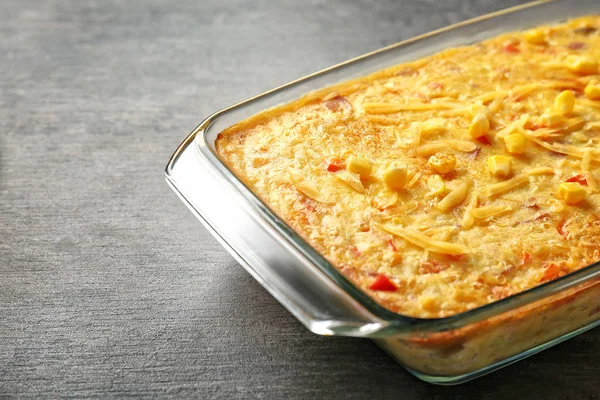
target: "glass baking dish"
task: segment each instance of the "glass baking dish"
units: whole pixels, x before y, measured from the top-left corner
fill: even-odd
[[[357,288],[281,220],[228,169],[215,152],[215,139],[222,130],[263,110],[292,101],[306,94],[404,62],[423,57],[447,48],[470,44],[507,32],[600,12],[600,3],[596,0],[552,0],[531,3],[471,20],[384,48],[300,79],[215,113],[202,122],[175,151],[166,168],[167,182],[190,209],[230,253],[279,301],[312,332],[323,335],[338,335],[371,338],[413,374],[426,381],[439,384],[454,384],[467,381],[536,353],[600,324],[600,262],[529,290],[454,316],[430,319],[413,318],[391,312],[379,305]]]

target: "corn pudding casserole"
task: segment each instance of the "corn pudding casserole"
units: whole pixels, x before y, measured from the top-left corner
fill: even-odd
[[[262,112],[221,132],[216,143],[218,154],[228,167],[270,208],[354,284],[390,311],[413,317],[436,318],[455,315],[548,282],[600,260],[600,16],[590,16],[559,24],[506,34],[469,46],[451,49],[306,95],[294,102]]]

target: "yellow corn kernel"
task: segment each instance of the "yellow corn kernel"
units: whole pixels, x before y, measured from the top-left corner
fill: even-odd
[[[491,116],[491,112],[489,108],[486,106],[480,103],[475,103],[470,106],[469,109],[470,112],[473,117],[479,114],[482,114],[489,118]]]
[[[559,185],[558,189],[558,193],[559,197],[563,199],[567,204],[575,204],[580,202],[587,197],[587,192],[585,188],[580,184],[576,182],[564,182]]]
[[[438,302],[439,302],[437,297],[427,296],[423,296],[419,298],[419,300],[420,304],[423,309],[423,310],[433,312],[437,310],[438,310],[439,306]]]
[[[524,135],[520,133],[514,133],[504,137],[505,144],[508,152],[512,154],[520,154],[524,153],[526,146],[526,139]]]
[[[489,132],[489,120],[485,114],[481,114],[481,113],[474,116],[470,125],[469,130],[469,135],[475,139],[481,137],[485,135]]]
[[[508,177],[511,173],[511,166],[512,162],[510,157],[499,155],[495,155],[488,158],[487,162],[488,168],[493,175],[499,177],[504,178]]]
[[[347,170],[352,173],[358,174],[362,179],[369,177],[371,173],[372,169],[372,165],[370,161],[366,159],[352,156],[347,160]]]
[[[567,114],[572,112],[575,104],[575,97],[574,93],[570,90],[565,90],[558,95],[555,99],[554,105],[554,109],[558,112],[563,114]]]
[[[406,186],[408,179],[407,169],[405,165],[403,165],[396,163],[391,163],[386,169],[383,176],[383,181],[390,189],[394,190],[398,190],[402,189]]]
[[[441,153],[436,153],[429,158],[428,162],[428,166],[435,172],[439,174],[447,174],[455,171],[456,165],[456,158],[452,155]]]
[[[532,29],[525,32],[524,35],[526,41],[533,44],[537,44],[540,45],[545,43],[546,41],[546,36],[544,32],[542,30],[538,29]]]
[[[595,100],[599,100],[600,98],[600,82],[596,80],[591,80],[585,88],[585,95],[590,99]]]
[[[546,110],[540,117],[540,122],[543,126],[548,127],[555,127],[560,125],[564,123],[564,119],[563,115],[555,112],[551,110]]]
[[[598,62],[591,58],[586,56],[569,55],[566,60],[567,66],[574,72],[578,74],[585,75],[589,75],[598,73]]]
[[[429,177],[427,181],[427,185],[431,194],[436,195],[443,194],[446,190],[446,186],[444,181],[440,175],[433,175]]]

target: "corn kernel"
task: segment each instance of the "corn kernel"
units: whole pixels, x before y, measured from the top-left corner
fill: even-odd
[[[555,99],[554,105],[554,109],[558,112],[563,114],[567,114],[572,112],[575,104],[575,97],[574,93],[570,90],[565,90],[558,95]]]
[[[490,122],[485,114],[476,114],[473,118],[469,127],[469,135],[474,139],[476,139],[486,135],[490,130]]]
[[[499,155],[495,155],[488,158],[487,162],[488,168],[493,175],[499,177],[504,178],[508,177],[511,173],[511,166],[512,162],[510,157]]]
[[[491,112],[489,108],[486,106],[480,103],[475,103],[470,106],[469,109],[470,112],[473,117],[477,115],[478,114],[482,114],[489,118],[491,116]]]
[[[362,179],[366,178],[370,175],[372,170],[372,166],[371,162],[366,159],[352,156],[347,160],[347,170],[352,173],[358,174]]]
[[[544,32],[542,30],[538,29],[531,29],[533,30],[526,31],[524,34],[525,40],[530,43],[540,45],[545,43],[546,41],[546,36]]]
[[[455,171],[456,165],[456,158],[452,155],[441,153],[436,153],[429,158],[428,162],[428,166],[435,172],[439,174],[447,174]]]
[[[386,185],[393,190],[398,190],[402,189],[406,186],[408,179],[407,169],[405,165],[403,165],[396,163],[391,163],[386,169],[383,176],[383,180]]]
[[[585,188],[580,184],[576,182],[564,182],[559,185],[558,189],[558,193],[559,197],[563,199],[567,204],[575,204],[580,202],[587,197],[587,192]]]
[[[524,135],[520,133],[514,133],[509,135],[504,138],[505,144],[508,152],[512,154],[520,154],[524,153],[526,146],[526,139]]]
[[[569,55],[566,60],[567,65],[572,71],[582,75],[587,75],[596,74],[598,71],[598,62],[591,58],[586,56]]]
[[[437,310],[439,306],[438,301],[436,297],[428,296],[423,296],[418,299],[420,300],[419,301],[421,306],[424,310],[433,312]]]
[[[600,99],[600,82],[596,80],[591,80],[585,88],[585,94],[589,99],[596,100]]]
[[[551,110],[546,110],[540,117],[540,122],[543,126],[548,127],[555,127],[560,125],[564,122],[564,118],[562,114],[557,113]]]
[[[436,195],[443,194],[446,190],[446,186],[444,181],[441,176],[436,174],[429,177],[427,181],[427,185],[431,194]]]

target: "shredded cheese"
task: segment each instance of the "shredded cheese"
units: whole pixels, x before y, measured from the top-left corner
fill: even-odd
[[[469,187],[469,183],[465,181],[460,184],[457,188],[453,190],[444,197],[436,206],[439,210],[443,211],[447,211],[462,203],[466,196]]]
[[[592,157],[592,152],[590,149],[586,149],[583,154],[580,165],[583,172],[584,171],[590,171],[591,167]]]
[[[578,103],[584,105],[591,107],[595,109],[600,110],[600,101],[581,98],[583,99],[578,99]]]
[[[415,103],[389,103],[367,102],[363,104],[363,108],[367,113],[376,114],[390,114],[405,111],[418,111],[439,110],[455,108],[458,105],[449,103],[429,103],[425,104]]]
[[[323,197],[316,184],[316,183],[306,180],[302,174],[302,172],[298,170],[290,170],[289,175],[294,186],[301,192],[307,196],[317,201],[321,202],[323,201]]]
[[[594,175],[591,171],[584,171],[584,174],[586,178],[586,182],[587,182],[589,187],[593,192],[597,192],[600,190],[600,186]]]
[[[532,168],[525,173],[530,176],[541,175],[552,175],[556,172],[553,168],[549,167],[540,167],[536,168]]]
[[[380,229],[392,234],[400,237],[413,244],[426,250],[438,253],[452,255],[460,255],[465,254],[469,251],[464,244],[452,243],[445,241],[435,240],[421,233],[400,227],[387,225],[378,225]]]
[[[490,206],[485,206],[477,208],[471,209],[471,215],[475,218],[479,219],[483,219],[504,214],[512,211],[512,207],[508,205],[488,205]]]
[[[462,226],[467,229],[472,227],[474,223],[474,219],[472,214],[471,213],[472,210],[477,206],[478,202],[478,195],[474,194],[466,209],[461,222]]]
[[[495,100],[500,97],[503,98],[507,95],[507,91],[492,91],[494,92],[490,92],[474,97],[473,100],[476,101],[480,101],[483,103],[487,103],[492,101]]]
[[[411,187],[418,181],[421,176],[421,174],[422,173],[419,172],[415,173],[413,177],[412,177],[410,181],[407,185],[407,187]]]
[[[338,179],[345,183],[353,189],[360,193],[365,193],[365,189],[358,175],[350,173],[346,171],[342,171],[334,175],[338,178]]]
[[[523,174],[524,175],[519,175],[510,179],[506,181],[491,185],[486,188],[486,193],[488,197],[495,196],[504,193],[522,185],[530,181],[527,175]]]
[[[436,153],[446,152],[450,149],[461,152],[469,153],[477,149],[477,145],[474,143],[469,141],[463,140],[443,140],[438,142],[424,144],[414,148],[410,149],[410,154],[421,157],[428,157]]]

